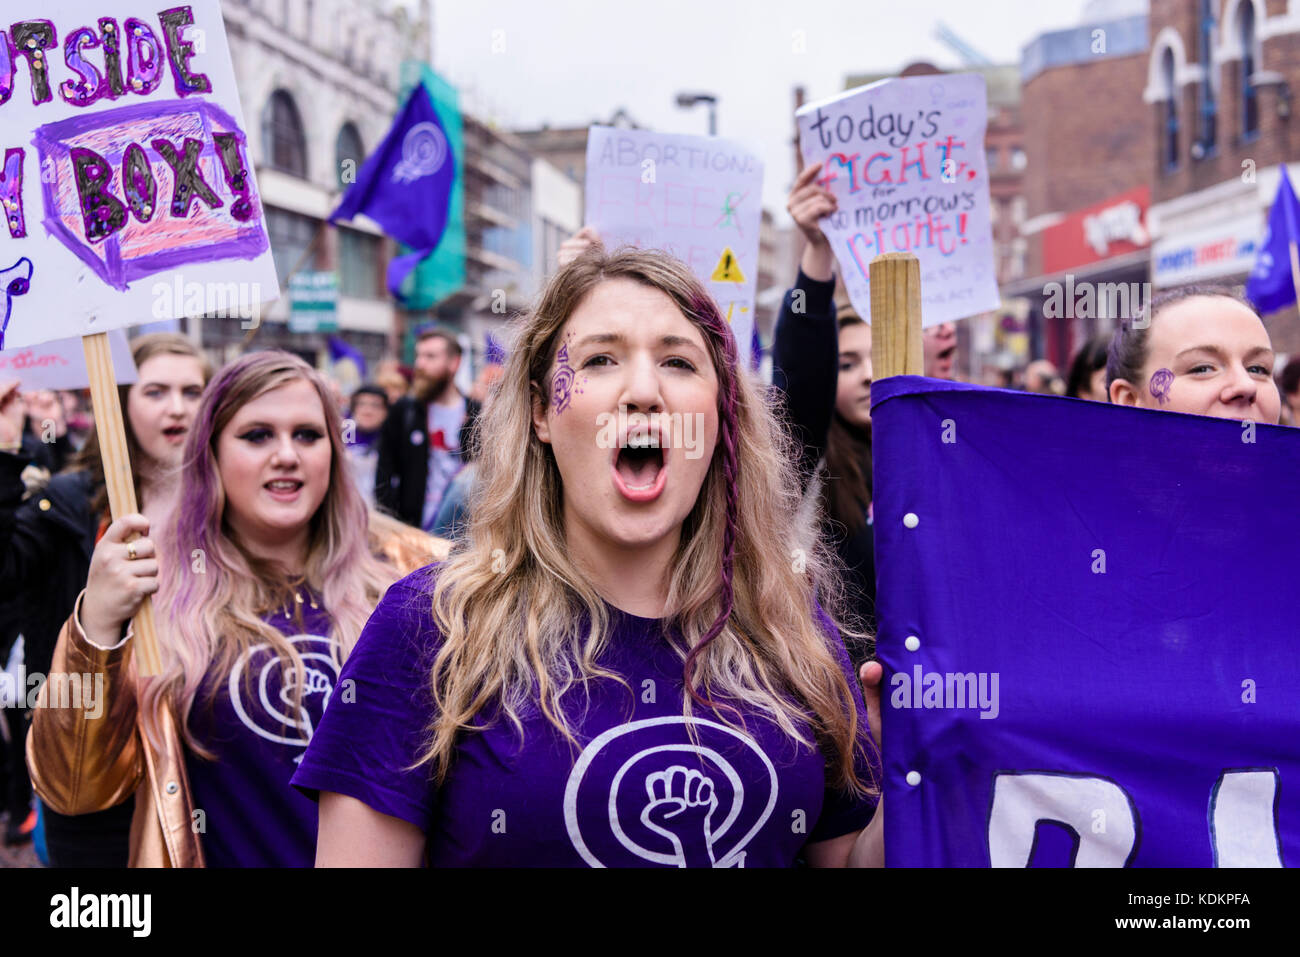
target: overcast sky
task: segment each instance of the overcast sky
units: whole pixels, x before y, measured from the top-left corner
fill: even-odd
[[[680,110],[674,102],[678,91],[704,91],[718,95],[719,135],[741,141],[759,151],[766,163],[764,201],[785,222],[784,198],[792,179],[793,87],[802,84],[811,100],[841,91],[846,74],[898,70],[913,60],[926,59],[945,69],[962,65],[957,55],[932,35],[941,21],[994,62],[1018,62],[1021,48],[1041,32],[1079,23],[1084,0],[689,0],[434,0],[434,68],[463,91],[465,109],[513,128],[583,125],[606,120],[623,106],[638,123],[664,132],[707,133],[707,107]],[[804,53],[796,51],[801,30]]]

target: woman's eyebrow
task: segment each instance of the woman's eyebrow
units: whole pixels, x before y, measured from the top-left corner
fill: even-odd
[[[592,333],[575,342],[575,348],[591,344],[619,344],[626,345],[628,338],[621,333]],[[682,348],[690,348],[703,352],[702,348],[691,339],[678,335],[668,334],[659,338],[659,345]]]
[[[1179,359],[1188,354],[1196,352],[1204,352],[1212,355],[1220,359],[1226,359],[1226,353],[1220,347],[1212,345],[1197,345],[1183,350],[1176,354],[1175,359]]]

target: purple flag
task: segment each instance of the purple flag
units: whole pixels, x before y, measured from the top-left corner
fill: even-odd
[[[1280,180],[1276,196],[1270,211],[1267,229],[1253,269],[1246,286],[1246,295],[1262,314],[1284,309],[1298,301],[1291,266],[1290,243],[1300,243],[1300,205],[1290,183],[1285,164],[1279,164]]]
[[[1295,543],[1300,537],[1294,478],[1300,471],[1300,430],[898,376],[873,383],[874,516],[882,693],[886,858],[889,866],[1273,867],[1300,862],[1300,661],[1295,648]]]
[[[400,300],[402,283],[415,267],[436,248],[446,227],[456,163],[444,129],[424,84],[415,87],[380,146],[363,164],[355,181],[330,219],[331,224],[363,214],[374,220],[389,236],[411,247],[413,251],[390,262],[387,279],[389,291]]]

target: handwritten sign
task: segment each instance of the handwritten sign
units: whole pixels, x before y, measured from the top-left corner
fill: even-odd
[[[11,348],[186,315],[189,299],[173,295],[174,288],[249,288],[239,299],[274,300],[278,290],[218,0],[199,0],[154,10],[123,0],[8,0],[0,37],[0,347]]]
[[[89,377],[82,340],[79,336],[26,347],[22,347],[0,351],[0,381],[17,379],[23,391],[43,389],[81,389],[89,386]],[[108,336],[116,383],[123,385],[134,383],[138,378],[125,330],[112,330]]]
[[[864,319],[870,319],[869,263],[880,254],[906,251],[919,257],[921,272],[923,325],[927,327],[960,319],[995,308],[999,302],[989,208],[990,204],[983,136],[988,114],[984,79],[975,73],[885,80],[804,106],[796,115],[804,161],[825,163],[819,182],[836,196],[839,209],[821,223],[834,251],[853,305]]]
[[[747,367],[752,337],[758,268],[763,166],[759,157],[745,146],[717,138],[656,133],[592,125],[588,137],[586,193],[587,221],[598,230],[607,250],[626,244],[665,250],[685,262],[708,289],[731,324],[742,363]]]

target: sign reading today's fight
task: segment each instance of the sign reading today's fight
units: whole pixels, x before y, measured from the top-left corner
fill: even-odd
[[[870,321],[869,263],[877,256],[893,252],[913,253],[920,261],[923,324],[927,327],[972,316],[999,304],[989,207],[990,203],[984,144],[987,108],[984,79],[976,74],[926,76],[885,80],[804,106],[796,113],[803,161],[824,163],[818,182],[834,194],[839,208],[821,224],[835,254],[853,305],[862,317]]]
[[[208,310],[208,303],[276,299],[278,290],[218,0],[152,7],[144,0],[6,0],[0,39],[0,348],[11,348]]]
[[[742,364],[748,365],[752,339],[761,218],[763,165],[758,156],[745,147],[719,138],[658,133],[593,125],[588,134],[586,185],[587,222],[598,230],[605,246],[610,251],[624,244],[665,250],[686,262],[711,293],[732,326]]]

